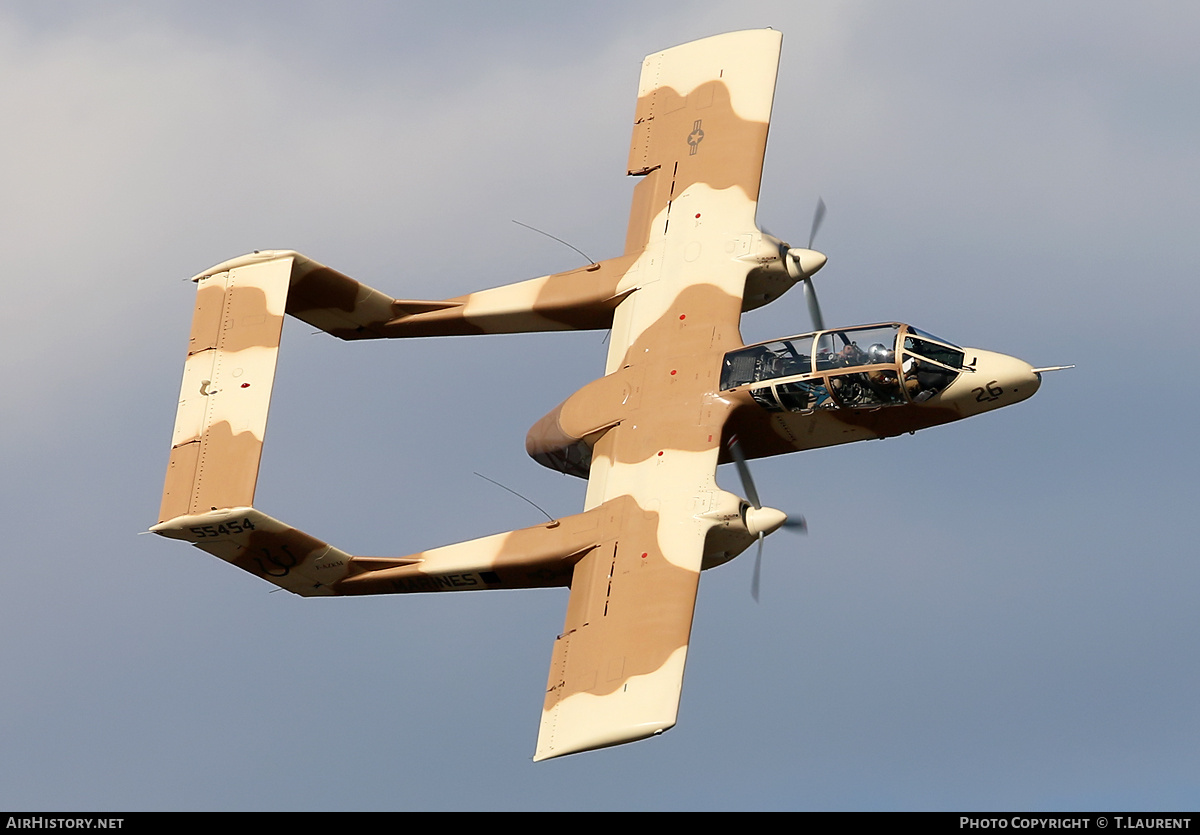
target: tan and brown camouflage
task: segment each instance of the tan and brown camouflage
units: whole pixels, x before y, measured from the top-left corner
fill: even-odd
[[[628,173],[637,177],[624,255],[588,267],[441,301],[396,300],[293,251],[261,251],[223,263],[197,276],[198,294],[157,533],[189,542],[300,596],[346,595],[568,586],[570,594],[563,632],[555,639],[535,760],[651,737],[675,725],[700,570],[734,557],[785,519],[778,511],[755,515],[745,500],[716,486],[715,472],[734,433],[750,458],[910,432],[1016,402],[1033,394],[1040,379],[1030,366],[1011,357],[965,348],[957,370],[905,353],[845,372],[808,359],[789,373],[721,384],[727,353],[740,351],[739,314],[777,298],[797,281],[784,262],[787,245],[757,229],[755,217],[781,41],[780,32],[762,30],[728,33],[648,55],[642,67]],[[530,429],[526,449],[539,463],[589,480],[584,512],[553,522],[400,557],[352,556],[260,512],[252,503],[284,313],[345,339],[612,328],[605,376],[583,387]],[[896,351],[927,335],[898,324],[879,326],[897,334]],[[822,404],[796,404],[797,391],[831,395]],[[919,382],[915,366],[934,372],[938,386]],[[865,397],[881,385],[892,385],[894,394]],[[824,256],[801,250],[817,266]]]

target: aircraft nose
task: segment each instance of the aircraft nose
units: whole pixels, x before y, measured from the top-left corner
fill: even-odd
[[[1040,388],[1041,378],[1029,363],[1012,356],[978,349],[966,349],[968,366],[974,369],[973,373],[961,374],[954,387],[960,390],[959,397],[964,397],[969,411],[973,413],[987,411],[1020,402],[1032,396]]]
[[[1007,370],[1007,387],[1015,394],[1019,395],[1018,399],[1023,400],[1029,398],[1041,387],[1041,377],[1029,363],[1014,357],[1005,357],[1009,361]]]

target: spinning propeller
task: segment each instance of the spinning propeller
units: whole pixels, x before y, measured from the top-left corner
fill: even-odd
[[[769,534],[783,527],[805,533],[807,526],[804,518],[799,516],[793,521],[781,510],[763,506],[760,500],[739,442],[735,434],[729,441],[728,447],[738,471],[747,500],[750,506],[745,509],[743,517],[746,529],[752,535],[757,535],[758,544],[751,590],[754,600],[758,602],[764,537]]]
[[[793,248],[781,242],[780,247],[780,256],[785,265],[789,275],[794,281],[803,282],[805,297],[813,324],[815,330],[824,330],[824,322],[812,282],[812,276],[824,266],[828,258],[822,253],[813,249],[816,234],[825,216],[826,208],[823,199],[819,198],[815,209],[807,248]]]

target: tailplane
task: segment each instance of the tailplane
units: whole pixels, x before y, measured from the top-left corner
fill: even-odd
[[[252,506],[275,372],[292,264],[291,257],[241,265],[196,277],[198,290],[172,440],[172,446],[159,515],[159,522],[221,509]]]

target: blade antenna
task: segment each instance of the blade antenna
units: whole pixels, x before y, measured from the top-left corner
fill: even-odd
[[[556,241],[568,247],[582,256],[594,266],[598,263],[581,250],[573,245],[557,237],[537,228],[513,219],[512,222],[523,227],[539,233]]]
[[[554,518],[543,509],[531,500],[514,490],[506,486],[501,483],[479,473],[474,471],[474,474],[495,485],[517,496],[538,510],[546,516],[549,521],[554,522]]]

